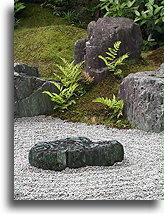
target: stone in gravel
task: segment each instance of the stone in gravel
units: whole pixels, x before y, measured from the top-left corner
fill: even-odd
[[[69,138],[48,142],[42,142],[37,144],[32,147],[29,153],[29,163],[33,166],[44,169],[59,171],[63,170],[67,167],[72,168],[77,168],[87,166],[112,166],[116,162],[120,162],[123,160],[124,154],[123,146],[119,142],[114,140],[112,141],[105,141],[93,142],[89,139],[84,137],[75,137],[73,138]]]
[[[137,72],[139,73],[130,74],[124,78],[120,86],[118,95],[118,99],[124,99],[124,106],[123,111],[124,117],[130,121],[131,125],[145,131],[158,132],[156,133],[163,131],[163,68],[164,64],[161,64],[160,68],[155,71]]]

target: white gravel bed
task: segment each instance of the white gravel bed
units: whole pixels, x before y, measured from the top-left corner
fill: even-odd
[[[17,200],[163,200],[163,177],[162,173],[163,163],[163,137],[162,133],[149,133],[135,129],[125,130],[110,128],[100,125],[89,125],[78,123],[72,123],[64,121],[58,118],[47,117],[43,116],[38,116],[36,117],[15,119],[14,126],[14,199]],[[123,162],[117,163],[112,166],[92,166],[75,169],[71,169],[67,168],[60,172],[39,169],[31,166],[28,161],[28,154],[31,147],[35,144],[42,141],[50,141],[73,136],[82,136],[87,137],[94,141],[105,140],[117,140],[124,146],[125,156]]]

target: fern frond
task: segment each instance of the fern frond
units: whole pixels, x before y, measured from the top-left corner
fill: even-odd
[[[108,48],[109,51],[112,55],[117,56],[118,53],[117,52],[119,51],[111,48]]]
[[[41,93],[49,95],[51,97],[53,97],[52,93],[48,91],[44,91]]]
[[[123,104],[124,106],[123,100],[119,100],[117,101],[115,96],[114,94],[112,100],[108,98],[99,97],[93,100],[92,101],[92,102],[96,102],[104,104],[108,106],[110,110],[113,110],[112,116],[110,117],[115,117],[119,118],[122,114]]]
[[[126,54],[122,56],[115,62],[116,67],[117,65],[121,65],[124,64],[123,61],[130,56],[127,54]]]
[[[108,52],[105,53],[111,57],[106,57],[106,59],[108,59],[112,61],[116,58],[116,56]]]
[[[64,86],[62,86],[56,82],[51,81],[52,84],[56,86],[59,91],[62,91],[63,87]]]
[[[123,61],[130,56],[128,54],[124,54],[124,55],[117,59],[116,56],[117,58],[118,53],[121,43],[121,41],[116,41],[114,44],[114,48],[108,48],[109,52],[107,52],[105,53],[109,56],[104,57],[100,55],[98,57],[103,60],[106,65],[108,68],[108,70],[114,72],[114,74],[119,75],[123,72],[122,71],[121,69],[117,69],[117,66],[124,64]]]
[[[117,50],[118,51],[122,42],[121,41],[117,41],[114,43],[114,47],[116,51]]]
[[[103,60],[106,65],[109,66],[110,64],[110,62],[109,64],[106,58],[100,55],[98,57]]]

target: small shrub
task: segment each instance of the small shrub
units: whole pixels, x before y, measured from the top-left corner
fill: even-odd
[[[133,14],[135,10],[137,10],[139,6],[135,6],[136,0],[131,1],[119,0],[100,0],[100,5],[99,3],[100,10],[105,11],[104,14],[105,12],[104,16],[119,17],[124,17],[133,18]]]
[[[57,16],[62,16],[64,12],[66,12],[68,10],[69,6],[69,0],[45,0],[45,1],[42,5],[41,3],[41,7],[47,7],[52,9],[53,10],[53,14]]]
[[[63,18],[68,21],[69,24],[74,25],[78,27],[83,27],[85,23],[80,20],[80,14],[78,13],[74,10],[70,10],[68,11],[63,13]]]
[[[130,56],[127,55],[129,54],[126,54],[117,59],[118,52],[121,44],[121,41],[118,41],[114,43],[114,48],[108,48],[109,52],[107,52],[105,53],[109,56],[105,57],[104,57],[100,55],[98,57],[103,60],[106,65],[108,68],[108,70],[114,72],[115,75],[120,75],[122,72],[122,70],[117,67],[124,64],[123,61]]]
[[[92,102],[96,102],[101,103],[109,107],[109,111],[110,110],[112,111],[111,118],[115,118],[113,117],[119,118],[122,114],[123,104],[124,106],[123,100],[118,100],[117,102],[115,95],[113,95],[113,99],[112,100],[108,98],[99,97],[93,100],[92,101]]]
[[[157,4],[155,0],[149,0],[145,5],[145,9],[141,10],[135,10],[135,14],[136,16],[134,21],[139,23],[141,26],[142,31],[144,36],[144,43],[143,50],[149,50],[156,46],[162,46],[163,42],[163,31],[164,13],[164,1],[160,2],[162,3]]]

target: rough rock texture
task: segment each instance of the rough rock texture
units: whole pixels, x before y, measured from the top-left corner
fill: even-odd
[[[14,63],[14,72],[21,73],[23,73],[29,76],[32,76],[39,77],[38,68],[33,66],[28,66],[27,64],[19,62],[20,63]]]
[[[43,142],[39,143],[32,147],[29,153],[29,162],[31,165],[39,168],[60,171],[67,167],[72,168],[77,168],[87,166],[108,166],[112,165],[116,162],[120,162],[123,160],[124,154],[123,146],[119,142],[114,140],[112,141],[107,141],[93,142],[87,138],[83,137],[79,137],[75,138],[68,138],[60,140],[48,142]]]
[[[90,73],[91,76],[94,76],[96,81],[98,81],[102,79],[105,74],[106,76],[106,70],[101,69],[106,66],[102,60],[98,58],[98,55],[106,56],[106,52],[110,46],[112,49],[114,42],[118,41],[122,41],[122,43],[119,52],[118,57],[128,52],[130,56],[127,60],[131,61],[132,60],[139,60],[140,56],[142,41],[142,36],[140,28],[138,24],[134,23],[134,21],[130,19],[121,17],[105,17],[103,18],[99,18],[97,22],[93,21],[89,23],[88,28],[88,39],[86,40],[82,39],[82,40],[75,43],[75,54],[74,59],[75,57],[75,62],[79,62],[79,58],[85,59],[85,68],[86,72]],[[82,57],[83,53],[85,55]]]
[[[89,40],[85,38],[83,39],[78,40],[75,42],[74,51],[75,58],[74,60],[74,64],[77,64],[83,61],[84,61],[84,57],[86,53],[86,42]]]
[[[51,113],[53,111],[54,103],[50,99],[48,95],[44,94],[41,93],[46,90],[53,92],[58,92],[55,86],[48,81],[45,80],[34,76],[37,75],[38,77],[38,72],[36,68],[20,63],[16,63],[14,69],[14,70],[18,72],[14,72],[14,116],[17,117],[25,117],[34,116]]]
[[[138,72],[139,73],[130,74],[124,79],[120,86],[118,95],[118,99],[124,99],[124,106],[123,113],[125,117],[129,120],[132,126],[147,131],[159,132],[163,131],[163,67],[163,63],[160,68],[156,71]]]

